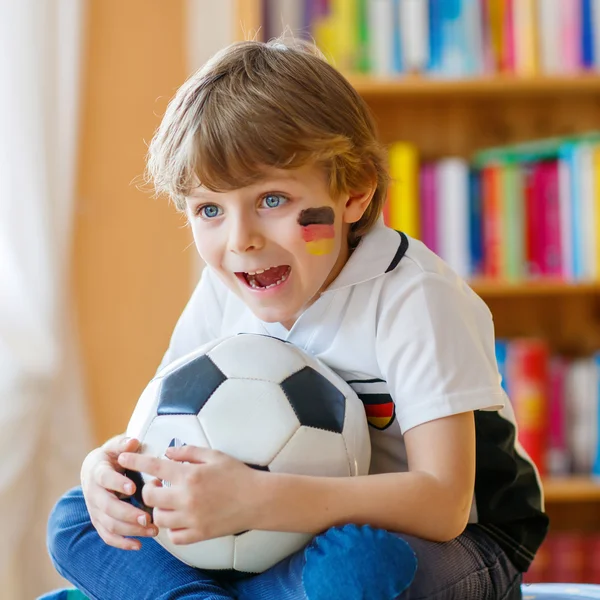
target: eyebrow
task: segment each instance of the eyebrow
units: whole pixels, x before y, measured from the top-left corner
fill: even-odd
[[[276,178],[268,180],[259,181],[252,185],[265,192],[272,188],[277,188],[278,184],[287,184],[292,183],[304,187],[301,180],[293,176],[280,175]],[[199,191],[191,193],[188,197],[192,200],[201,200],[216,201],[218,198],[220,193],[207,190],[208,191]]]

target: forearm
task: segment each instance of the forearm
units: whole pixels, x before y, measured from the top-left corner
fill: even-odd
[[[467,522],[472,495],[458,492],[453,486],[441,482],[426,472],[406,472],[343,478],[311,477],[281,474],[263,473],[260,484],[261,509],[257,517],[256,529],[306,532],[317,533],[330,527],[347,523],[367,524],[389,530],[401,532],[436,541],[444,541],[452,539],[461,533]]]

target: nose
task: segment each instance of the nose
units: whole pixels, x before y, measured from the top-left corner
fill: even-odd
[[[237,219],[232,219],[229,234],[229,246],[231,251],[237,254],[241,254],[252,251],[259,250],[264,246],[264,236],[257,225],[251,217],[240,215]]]

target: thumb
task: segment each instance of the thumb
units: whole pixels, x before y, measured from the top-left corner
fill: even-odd
[[[182,462],[199,463],[205,463],[215,459],[217,452],[209,448],[200,447],[191,445],[185,445],[178,447],[171,447],[167,448],[165,455],[170,459]]]

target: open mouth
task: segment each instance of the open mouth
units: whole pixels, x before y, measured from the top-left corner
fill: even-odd
[[[252,272],[236,272],[236,276],[244,282],[249,287],[255,290],[264,290],[274,288],[284,283],[289,276],[292,268],[288,265],[281,265],[263,269]]]

